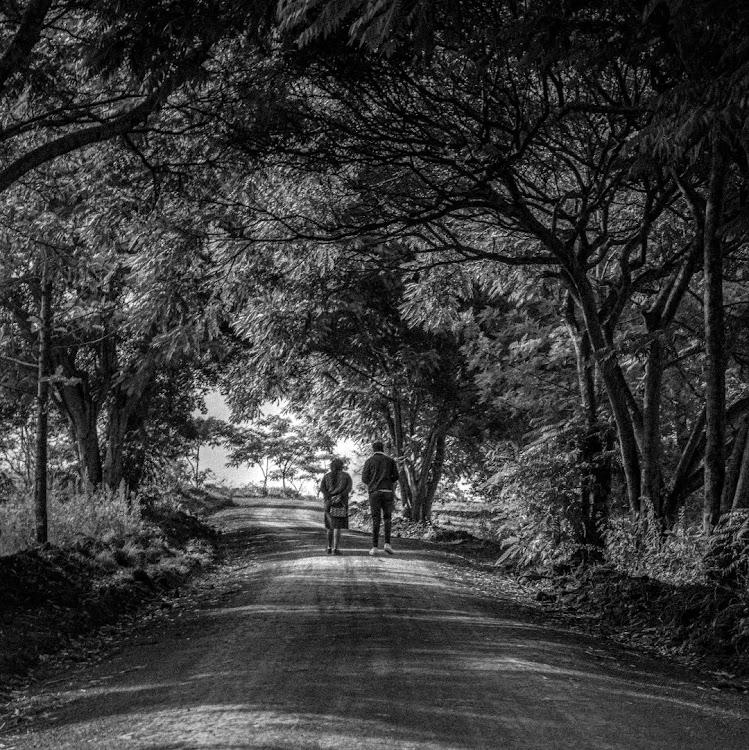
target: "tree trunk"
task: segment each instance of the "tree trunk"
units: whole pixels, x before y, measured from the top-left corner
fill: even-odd
[[[581,407],[584,415],[585,431],[580,441],[580,488],[583,543],[597,547],[603,547],[603,541],[600,531],[606,516],[606,512],[611,486],[611,462],[604,454],[604,443],[601,437],[602,426],[598,422],[598,401],[595,384],[595,367],[589,335],[581,330],[574,314],[573,302],[571,294],[568,298],[566,314],[567,328],[574,348]]]
[[[122,402],[123,396],[118,390],[114,396],[109,412],[109,418],[107,426],[107,447],[103,470],[103,482],[110,490],[117,490],[124,479],[124,449],[128,426],[129,409]]]
[[[400,403],[397,392],[393,392],[392,413],[386,412],[389,432],[396,459],[398,465],[399,477],[398,483],[403,507],[403,516],[409,520],[416,520],[414,516],[414,495],[412,483],[412,479],[409,475],[408,461],[406,455],[405,437],[404,433]]]
[[[705,419],[705,409],[703,408],[695,421],[685,448],[682,453],[673,475],[671,486],[664,503],[664,516],[670,526],[675,522],[677,513],[688,494],[688,488],[690,484],[690,479],[697,467],[703,455]]]
[[[723,270],[722,247],[718,231],[721,221],[725,180],[726,160],[719,137],[716,133],[713,137],[710,171],[710,179],[705,214],[704,243],[704,299],[706,407],[706,434],[703,509],[704,530],[709,531],[718,523],[725,472],[724,454],[725,434],[725,374],[723,288]]]
[[[418,495],[417,480],[415,473],[415,468],[410,457],[406,456],[403,461],[403,468],[402,472],[405,478],[405,483],[401,482],[401,492],[405,493],[407,505],[409,509],[410,515],[408,516],[410,520],[417,522],[421,520],[420,515],[421,512],[420,499]]]
[[[114,391],[108,413],[107,434],[107,447],[103,470],[103,483],[112,490],[118,490],[123,483],[131,491],[135,491],[142,472],[142,466],[145,455],[137,439],[148,416],[149,398],[149,390],[131,393],[129,388],[117,387]]]
[[[580,443],[581,463],[584,467],[583,480],[581,488],[582,542],[588,546],[603,548],[601,530],[607,516],[608,503],[611,491],[612,473],[611,459],[607,457],[608,449],[601,424],[588,427]]]
[[[58,386],[57,401],[68,421],[77,450],[80,476],[83,482],[96,486],[100,485],[102,481],[102,462],[97,429],[98,410],[95,404],[88,394],[88,390],[83,382]]]
[[[441,433],[437,439],[434,457],[428,480],[426,502],[426,520],[431,520],[433,501],[443,472],[446,453],[446,435]]]
[[[627,395],[629,389],[613,350],[608,344],[598,317],[594,295],[587,278],[582,273],[575,276],[581,308],[591,346],[597,362],[616,424],[630,510],[635,517],[640,514],[641,470],[633,417],[627,402]]]
[[[432,428],[428,440],[417,459],[418,469],[415,465],[412,472],[413,476],[414,492],[413,503],[414,507],[413,520],[418,521],[430,521],[432,506],[444,465],[446,436],[446,422],[438,416],[439,426]]]
[[[409,520],[413,520],[413,501],[410,490],[408,480],[408,476],[402,461],[398,461],[398,467],[399,475],[398,486],[400,490],[401,501],[403,508],[403,517]]]
[[[135,491],[143,470],[143,462],[145,458],[145,446],[138,446],[138,440],[148,419],[152,390],[156,369],[152,359],[148,359],[130,380],[112,389],[108,413],[107,436],[107,448],[103,471],[103,481],[111,490],[117,490],[123,482],[131,491]],[[143,358],[149,355],[144,351]]]
[[[660,412],[663,358],[662,343],[657,332],[652,332],[652,338],[649,344],[644,387],[643,420],[642,478],[642,498],[651,505],[656,518],[662,518],[663,504],[661,480],[662,476],[660,468],[661,438]]]
[[[48,510],[47,506],[48,432],[49,374],[51,326],[51,313],[52,283],[45,252],[41,266],[41,288],[38,374],[36,411],[37,415],[35,455],[35,487],[34,496],[36,541],[41,544],[46,543],[48,538]]]
[[[749,508],[749,440],[745,436],[738,477],[736,487],[732,499],[730,510],[736,510]]]
[[[421,450],[421,454],[418,458],[414,457],[414,472],[415,486],[414,509],[415,520],[420,522],[428,520],[428,481],[435,449],[436,445],[436,431],[432,429],[428,438],[427,443]]]
[[[727,465],[721,500],[721,514],[729,512],[733,509],[734,500],[737,495],[737,489],[745,460],[744,456],[749,432],[749,415],[744,415],[741,420],[734,439],[732,448]]]

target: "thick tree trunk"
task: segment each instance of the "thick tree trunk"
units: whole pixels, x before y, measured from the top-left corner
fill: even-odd
[[[439,426],[433,428],[428,440],[416,462],[418,466],[418,474],[415,466],[412,473],[415,481],[415,494],[413,500],[413,521],[427,521],[431,520],[432,507],[435,494],[441,477],[444,464],[446,437],[446,426],[443,420],[439,418]]]
[[[427,488],[427,503],[426,508],[427,512],[426,519],[431,520],[433,501],[442,476],[446,454],[446,434],[440,434],[437,439],[433,463],[430,472]]]
[[[642,498],[651,505],[656,518],[662,518],[663,508],[660,461],[661,449],[661,435],[660,412],[663,361],[662,343],[657,332],[654,332],[649,345],[644,387],[642,467]]]
[[[36,541],[41,544],[46,543],[48,538],[47,480],[48,476],[48,425],[50,340],[52,327],[51,321],[52,309],[51,305],[52,291],[52,283],[46,256],[42,262],[38,374],[36,414],[37,418],[35,452],[35,487],[34,496]]]
[[[630,510],[634,516],[639,515],[640,509],[641,479],[641,471],[637,440],[633,418],[627,400],[629,389],[619,366],[616,355],[607,342],[599,319],[594,296],[587,278],[582,274],[578,274],[576,278],[580,304],[586,328],[616,424]]]
[[[98,413],[96,405],[90,397],[83,383],[58,386],[57,399],[60,407],[68,421],[77,450],[80,476],[83,482],[95,486],[101,485],[102,479],[102,462],[97,429]]]
[[[725,472],[724,454],[725,436],[725,374],[723,288],[723,270],[722,247],[718,231],[722,217],[726,162],[719,136],[715,134],[711,155],[710,178],[705,215],[704,242],[704,299],[706,407],[706,432],[703,519],[705,530],[710,530],[718,523]]]
[[[415,482],[414,513],[414,520],[419,522],[428,520],[429,509],[427,507],[428,502],[427,493],[428,495],[429,474],[435,449],[436,437],[435,431],[432,430],[426,444],[418,457],[414,456],[413,461],[414,465],[413,472]]]
[[[403,516],[410,520],[414,520],[414,488],[412,478],[409,474],[409,466],[406,454],[406,448],[400,401],[397,392],[393,392],[392,412],[385,410],[389,433],[398,466],[399,474],[398,484],[403,510]]]
[[[403,469],[399,472],[405,478],[405,482],[399,481],[401,488],[402,497],[405,497],[405,503],[409,512],[408,518],[413,521],[417,522],[421,520],[420,515],[421,511],[420,500],[418,493],[417,478],[415,475],[415,468],[409,456],[404,456],[403,461]]]
[[[145,455],[143,446],[138,446],[138,439],[148,418],[153,380],[157,371],[151,361],[139,369],[136,375],[126,384],[119,385],[113,390],[108,414],[107,437],[107,449],[103,469],[103,482],[112,490],[118,489],[123,482],[130,490],[135,491],[142,472]]]
[[[604,455],[604,444],[601,438],[602,427],[598,422],[598,401],[595,384],[595,367],[589,338],[586,332],[581,332],[575,315],[571,295],[568,299],[566,315],[567,326],[575,354],[580,400],[586,429],[580,440],[580,486],[582,525],[582,543],[596,547],[603,547],[603,540],[600,533],[605,518],[611,487],[611,461]]]
[[[127,404],[123,404],[121,394],[117,393],[109,412],[109,418],[107,428],[107,447],[103,470],[103,483],[112,490],[117,490],[124,479],[124,455],[126,435],[128,431],[129,411]]]
[[[610,448],[607,444],[601,424],[588,428],[582,437],[580,445],[581,462],[585,468],[581,489],[582,543],[594,547],[603,548],[602,528],[606,519],[611,489],[612,477],[611,461],[607,455]]]

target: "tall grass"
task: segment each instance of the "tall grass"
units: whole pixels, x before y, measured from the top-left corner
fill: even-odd
[[[48,503],[48,536],[51,543],[58,546],[67,546],[83,538],[101,539],[105,537],[138,535],[144,533],[144,524],[140,516],[138,499],[125,493],[101,488],[94,491],[83,491],[70,494],[51,487]],[[33,497],[28,493],[21,493],[0,505],[0,556],[9,555],[32,546],[35,542],[35,527]]]
[[[26,496],[18,494],[0,504],[0,557],[12,554],[28,547],[34,542],[34,510],[31,496]]]

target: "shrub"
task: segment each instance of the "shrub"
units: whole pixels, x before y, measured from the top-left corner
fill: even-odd
[[[505,549],[499,561],[516,563],[522,566],[535,565],[549,565],[568,559],[581,549],[579,485],[575,454],[571,452],[563,453],[554,441],[534,444],[515,457],[502,457],[502,467],[486,483],[497,504],[502,506],[507,522],[495,532]]]
[[[105,534],[113,534],[119,537],[143,534],[144,525],[141,519],[139,503],[137,497],[121,492],[100,488],[95,491],[76,493],[66,498],[56,493],[51,499],[49,506],[49,541],[59,546],[66,546],[71,544],[82,535],[100,540]]]
[[[95,562],[104,570],[111,573],[116,571],[120,567],[113,550],[109,549],[102,549],[95,554],[94,557]],[[115,551],[119,551],[116,547]]]
[[[706,543],[697,523],[688,524],[683,511],[672,529],[664,533],[650,506],[646,506],[641,521],[635,521],[628,517],[621,517],[609,520],[603,532],[606,560],[621,571],[633,576],[646,576],[676,585],[704,581],[705,573],[704,558]]]
[[[749,510],[740,510],[725,514],[708,541],[705,556],[705,562],[707,573],[711,580],[745,591],[749,585]]]
[[[52,486],[48,500],[48,535],[50,543],[61,547],[70,546],[83,539],[105,540],[143,534],[146,527],[141,519],[138,499],[123,492],[115,492],[102,488],[92,491],[80,491],[67,494]],[[32,546],[35,540],[35,528],[33,498],[30,494],[22,494],[0,506],[0,555],[8,555]]]
[[[29,498],[21,495],[16,495],[0,505],[0,556],[6,556],[26,548],[32,545],[35,537],[35,526],[33,505]]]

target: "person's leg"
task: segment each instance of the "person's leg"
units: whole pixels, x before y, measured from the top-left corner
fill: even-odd
[[[335,530],[332,528],[327,528],[327,547],[328,551],[332,549],[333,545],[334,538],[334,534]]]
[[[370,507],[372,515],[372,545],[373,549],[378,547],[382,508],[381,507],[381,497],[379,493],[375,492],[370,495]]]
[[[334,552],[337,552],[339,548],[341,529],[336,527],[333,531],[333,548]]]
[[[384,543],[389,545],[391,541],[392,517],[394,506],[394,499],[391,497],[388,501],[382,503],[382,511],[384,518]]]

